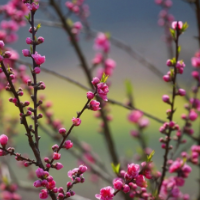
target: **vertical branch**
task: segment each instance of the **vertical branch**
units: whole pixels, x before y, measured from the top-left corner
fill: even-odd
[[[200,48],[200,1],[198,0],[195,1],[196,11],[196,17],[197,21],[198,35],[198,40],[199,46]]]
[[[171,107],[171,113],[168,119],[169,119],[169,123],[171,121],[173,121],[174,112],[175,112],[174,108],[176,92],[176,82],[177,72],[176,65],[178,61],[179,54],[178,47],[178,41],[180,33],[177,25],[176,29],[176,33],[175,44],[176,54],[175,56],[176,62],[173,67],[174,69],[174,75],[172,80],[173,86],[172,96]],[[157,198],[158,197],[161,189],[162,183],[166,174],[167,168],[166,169],[167,164],[169,149],[169,148],[171,133],[173,129],[170,127],[169,127],[167,135],[168,138],[166,142],[166,148],[164,156],[164,160],[162,168],[162,172],[161,178],[158,188]]]
[[[63,25],[63,27],[69,36],[71,40],[71,42],[78,57],[80,61],[82,67],[84,71],[86,76],[87,76],[87,80],[90,86],[93,87],[91,83],[92,77],[89,68],[82,52],[81,49],[76,41],[76,40],[69,26],[66,22],[66,20],[58,6],[55,2],[55,0],[49,0],[50,4],[55,10],[61,21]],[[104,123],[104,134],[108,149],[113,163],[117,164],[119,163],[118,160],[117,154],[116,152],[114,143],[112,138],[108,124],[105,114],[105,113],[102,108],[100,111],[102,119]],[[102,101],[99,99],[101,98],[97,98],[98,102],[99,100],[102,105]]]

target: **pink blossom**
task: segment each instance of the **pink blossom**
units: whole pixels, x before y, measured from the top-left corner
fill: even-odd
[[[40,36],[40,37],[37,38],[38,43],[40,44],[44,42],[44,38]]]
[[[93,110],[94,111],[100,110],[101,108],[99,106],[100,104],[101,103],[95,100],[92,100],[89,105],[89,109]]]
[[[33,185],[33,186],[37,188],[37,187],[41,187],[42,185],[41,180],[38,180],[34,182]]]
[[[163,80],[166,82],[170,82],[171,80],[170,74],[169,76],[168,74],[163,76]]]
[[[139,173],[140,168],[141,167],[137,164],[131,163],[133,164],[128,164],[127,174],[128,174],[131,179],[137,177]]]
[[[78,174],[79,168],[75,168],[73,169],[68,171],[68,177],[71,178],[72,182],[74,179],[74,177]]]
[[[56,152],[54,152],[53,155],[53,159],[55,160],[59,160],[61,158],[61,154],[60,154]]]
[[[171,25],[174,30],[179,29],[177,30],[181,30],[183,26],[183,22],[181,21],[176,21],[172,22],[172,25]]]
[[[34,53],[36,54],[32,54],[33,59],[34,59],[36,64],[39,65],[43,64],[45,61],[45,56],[41,56],[40,54]]]
[[[184,89],[178,89],[178,94],[181,96],[185,96],[186,92]]]
[[[4,47],[4,43],[1,39],[0,41],[0,48],[2,49]]]
[[[87,94],[87,98],[89,99],[93,99],[94,97],[94,93],[90,91],[88,91]]]
[[[95,77],[94,77],[92,81],[91,81],[94,86],[95,86],[100,82],[99,78]]]
[[[47,199],[48,197],[48,191],[46,189],[42,189],[40,193],[39,194],[39,198],[42,199]]]
[[[4,58],[11,58],[12,54],[11,51],[5,51],[4,54]]]
[[[58,162],[55,164],[55,168],[58,170],[62,169],[63,167],[64,166],[60,163]]]
[[[95,196],[97,199],[104,200],[112,200],[114,196],[113,192],[114,194],[114,189],[112,187],[108,186],[106,187],[105,187],[100,190],[100,194],[96,194]]]
[[[182,168],[182,172],[183,172],[182,176],[183,178],[187,178],[189,175],[189,174],[192,170],[192,169],[189,165],[185,164],[184,165]]]
[[[176,183],[177,186],[183,186],[185,182],[185,180],[181,177],[175,177],[174,179]]]
[[[4,58],[2,58],[4,57],[0,55],[0,62],[2,62]]]
[[[123,191],[124,193],[128,193],[130,190],[130,188],[126,183],[123,187]]]
[[[4,134],[3,134],[1,135],[0,136],[0,143],[2,146],[6,146],[6,145],[8,141],[8,137]]]
[[[35,67],[33,71],[35,74],[39,74],[41,71],[40,67]]]
[[[64,128],[60,128],[59,131],[60,135],[61,133],[62,135],[66,133],[66,129]]]
[[[145,179],[143,175],[138,175],[136,178],[136,184],[140,187],[147,187],[147,181],[146,183]]]
[[[102,33],[98,33],[98,34],[95,40],[95,49],[100,49],[104,51],[104,52],[108,52],[110,48],[110,43],[106,35],[107,34]]]
[[[159,5],[160,4],[161,4],[163,0],[155,0],[155,3]]]
[[[144,118],[140,119],[138,125],[141,127],[139,128],[144,128],[148,126],[149,124],[149,120],[147,118]]]
[[[28,49],[24,49],[23,48],[22,53],[25,57],[29,57],[30,55],[30,51]]]
[[[113,181],[113,185],[116,190],[121,190],[123,187],[123,180],[120,178],[115,178]]]
[[[101,83],[103,82],[97,84],[97,92],[100,97],[105,101],[108,101],[107,96],[108,91],[109,93],[109,89],[107,85],[105,84],[107,83]]]
[[[26,43],[30,45],[31,44],[33,44],[33,42],[31,38],[29,37],[26,38]]]
[[[143,114],[142,112],[138,110],[135,110],[131,112],[128,116],[128,120],[133,123],[138,123],[141,118],[142,118]]]
[[[80,165],[79,168],[79,173],[82,174],[87,171],[87,167],[84,165]]]
[[[171,173],[176,172],[181,169],[182,165],[182,161],[180,160],[176,160],[178,161],[174,161],[172,165],[170,166],[169,171]]]
[[[66,142],[65,140],[64,147],[67,149],[69,149],[73,147],[73,143],[69,140],[67,140]]]
[[[198,68],[200,67],[200,57],[194,57],[191,59],[191,63],[193,67]]]
[[[96,65],[101,63],[102,61],[102,57],[103,59],[102,54],[98,53],[98,55],[97,53],[92,61],[93,65]]]
[[[39,7],[39,3],[37,3],[33,2],[32,4],[28,3],[25,4],[29,10],[35,12]]]
[[[162,98],[163,102],[168,103],[170,102],[169,97],[168,95],[163,95]]]
[[[105,74],[111,76],[113,73],[113,71],[116,66],[116,65],[115,61],[111,59],[107,59],[105,62]]]
[[[44,170],[41,168],[39,168],[35,171],[38,178],[42,178],[44,175]]]
[[[191,110],[189,114],[189,118],[191,121],[195,121],[197,119],[198,115],[195,111],[196,110]]]
[[[81,120],[82,119],[78,118],[73,117],[72,120],[74,126],[79,126],[81,124]]]
[[[46,186],[47,189],[51,190],[56,186],[56,182],[53,180],[51,181],[49,181]]]
[[[198,82],[200,77],[199,76],[199,72],[197,71],[193,71],[191,74],[193,77],[194,78],[195,78]]]

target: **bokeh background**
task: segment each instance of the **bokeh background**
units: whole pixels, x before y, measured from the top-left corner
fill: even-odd
[[[90,10],[89,24],[93,28],[102,32],[108,32],[115,37],[129,45],[137,52],[154,65],[164,74],[169,70],[164,63],[169,58],[166,44],[163,40],[164,31],[162,27],[158,26],[158,17],[161,7],[155,4],[153,0],[103,0],[99,1],[95,0],[87,0]],[[162,119],[166,119],[165,111],[169,107],[163,103],[161,99],[163,94],[170,94],[170,87],[158,77],[148,69],[121,49],[111,45],[111,50],[109,57],[115,60],[117,65],[113,75],[110,79],[112,83],[108,97],[116,100],[120,102],[125,102],[126,96],[124,80],[130,80],[133,86],[134,101],[136,107]],[[38,53],[46,56],[46,61],[43,66],[59,73],[70,77],[82,83],[87,86],[87,82],[79,62],[66,34],[63,30],[58,28],[42,26],[37,35],[45,37],[45,42],[37,47]],[[52,110],[55,114],[55,118],[61,119],[64,123],[66,128],[70,127],[72,117],[82,108],[86,100],[86,92],[76,86],[62,80],[49,74],[42,72],[38,79],[44,81],[46,85],[46,90],[39,92],[45,95],[47,99],[53,102],[53,106]],[[170,10],[176,20],[187,21],[189,25],[188,30],[181,36],[180,43],[182,47],[180,57],[187,64],[183,75],[179,75],[178,80],[182,88],[190,89],[193,84],[191,77],[192,66],[190,62],[191,58],[198,49],[198,44],[195,38],[197,34],[196,17],[193,8],[188,4],[180,0],[173,0],[173,5]],[[129,123],[127,119],[129,111],[116,105],[110,105],[113,117],[113,121],[109,123],[118,154],[120,158],[126,156],[133,160],[134,156],[137,152],[139,146],[138,142],[130,136],[130,130],[135,129],[134,125]],[[82,123],[80,127],[75,128],[72,134],[90,144],[93,150],[98,153],[111,172],[110,160],[103,136],[97,132],[100,121],[94,117],[93,111],[86,111],[82,117]],[[148,141],[149,147],[155,150],[155,155],[153,159],[158,169],[161,169],[163,158],[162,156],[164,152],[160,147],[158,140],[161,136],[158,130],[161,124],[150,119],[150,126],[145,129],[145,137]],[[65,166],[64,170],[54,172],[52,169],[52,175],[56,174],[57,186],[64,186],[69,179],[67,176],[67,171],[78,166],[78,162],[68,153],[62,152],[62,157],[61,161]],[[106,186],[104,182],[100,181],[94,184],[89,183],[89,175],[86,175],[86,184],[81,185],[77,185],[74,189],[77,193],[89,198],[95,199],[94,194],[99,192],[100,187]],[[95,40],[86,38],[85,32],[83,31],[80,38],[80,44],[86,58],[90,66],[95,53],[93,46]],[[21,60],[30,61],[22,56],[21,50],[27,47],[25,40],[26,37],[30,36],[28,30],[28,25],[18,30],[19,40],[11,46],[19,52]],[[196,180],[198,172],[195,166],[193,172],[183,188],[184,193],[189,193],[193,196],[199,190]],[[20,137],[16,137],[16,147],[17,151],[31,154],[24,132],[23,127],[19,126]],[[181,124],[180,116],[184,111],[183,107],[186,102],[184,98],[177,97],[176,104],[177,110],[175,116],[175,121]],[[42,138],[40,144],[44,156],[54,143],[41,132]],[[9,158],[14,170],[20,179],[26,181],[28,176],[23,169],[18,169],[14,158]],[[17,114],[17,108],[13,108],[10,104],[6,104],[4,109],[7,116]],[[36,19],[50,20],[43,11],[39,10],[36,14]],[[38,197],[36,193],[24,193],[25,198],[34,199]],[[199,121],[195,125],[195,134],[199,129]],[[6,92],[3,98],[6,102],[9,96]],[[63,11],[67,9],[64,6],[65,1],[62,1],[63,7]]]

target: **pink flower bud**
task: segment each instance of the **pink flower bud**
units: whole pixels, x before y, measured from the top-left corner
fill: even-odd
[[[194,76],[192,77],[199,81],[200,76],[199,78],[199,72],[197,71],[193,71],[191,75]]]
[[[163,95],[162,98],[163,102],[168,103],[170,103],[170,100],[168,95]]]
[[[126,183],[123,188],[123,192],[126,193],[128,193],[130,190],[130,188]]]
[[[59,170],[63,168],[63,165],[60,163],[56,163],[55,166],[56,169]]]
[[[186,92],[184,89],[179,89],[178,91],[178,95],[183,96],[185,96]]]
[[[29,45],[34,43],[33,42],[31,38],[29,37],[27,37],[26,39],[26,43]]]
[[[67,187],[68,189],[71,188],[72,184],[71,182],[67,182]]]
[[[27,49],[23,49],[22,52],[22,54],[26,57],[30,57],[30,51]]]
[[[87,94],[87,98],[89,99],[93,99],[94,97],[94,93],[90,91],[88,91]]]
[[[87,171],[87,167],[84,165],[80,165],[79,168],[79,173],[82,174],[86,171]]]
[[[183,25],[182,21],[175,21],[173,22],[172,23],[172,27],[175,31],[176,29],[181,30],[183,26]]]
[[[0,143],[4,148],[6,146],[8,141],[8,137],[4,134],[0,135]]]
[[[4,47],[4,43],[1,39],[0,41],[0,48],[2,49]]]
[[[4,57],[0,55],[0,62],[2,62],[4,58]]]
[[[163,79],[165,82],[170,82],[171,81],[171,77],[169,75],[165,75],[164,74]]]
[[[44,175],[44,170],[41,168],[39,168],[35,171],[38,178],[42,178]]]
[[[189,114],[189,118],[191,121],[195,121],[197,119],[198,115],[194,110],[191,110]]]
[[[40,36],[41,37],[37,37],[39,38],[37,39],[39,44],[43,43],[44,42],[44,38]]]
[[[100,81],[99,78],[95,77],[94,79],[93,77],[92,84],[96,86]]]
[[[73,116],[72,121],[74,126],[79,126],[81,123],[81,119],[79,118],[74,118]]]
[[[66,133],[66,129],[64,128],[60,128],[59,131],[60,134],[63,135]]]
[[[39,65],[43,64],[45,61],[45,56],[41,56],[40,54],[34,53],[36,54],[32,54],[33,59],[34,59],[36,64]]]
[[[55,151],[57,151],[59,147],[56,143],[55,145],[52,146],[52,150]]]
[[[173,65],[170,59],[168,59],[166,63],[167,66],[173,66]]]
[[[33,71],[33,73],[38,74],[42,71],[41,70],[40,67],[35,67]]]
[[[166,144],[164,142],[161,146],[161,148],[165,149],[166,148]]]
[[[59,160],[61,158],[61,154],[54,152],[53,155],[53,159],[55,160]]]
[[[100,104],[101,103],[95,100],[92,100],[89,105],[89,109],[93,110],[94,111],[100,110],[101,108],[99,106]]]
[[[69,149],[73,147],[73,143],[69,140],[67,140],[66,142],[65,140],[64,147],[67,149]]]
[[[12,55],[10,51],[6,51],[4,54],[4,58],[10,58]]]
[[[48,191],[46,189],[42,189],[40,193],[39,192],[39,197],[40,199],[44,199],[48,198]]]
[[[116,190],[121,190],[123,187],[123,180],[119,178],[115,178],[113,181],[113,185]]]
[[[37,188],[38,187],[42,187],[42,185],[41,180],[38,180],[34,182],[33,185],[33,186]]]
[[[138,175],[136,178],[136,184],[140,187],[147,187],[147,181],[146,183],[145,179],[143,175]]]

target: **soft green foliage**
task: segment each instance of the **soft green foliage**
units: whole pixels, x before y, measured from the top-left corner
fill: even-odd
[[[107,76],[104,72],[102,76],[100,83],[101,82],[105,83],[107,80],[109,76]]]
[[[111,163],[112,168],[114,173],[119,174],[120,166],[120,164],[114,165],[114,163]]]
[[[148,156],[147,154],[147,162],[151,162],[152,159],[155,153],[154,149]]]

